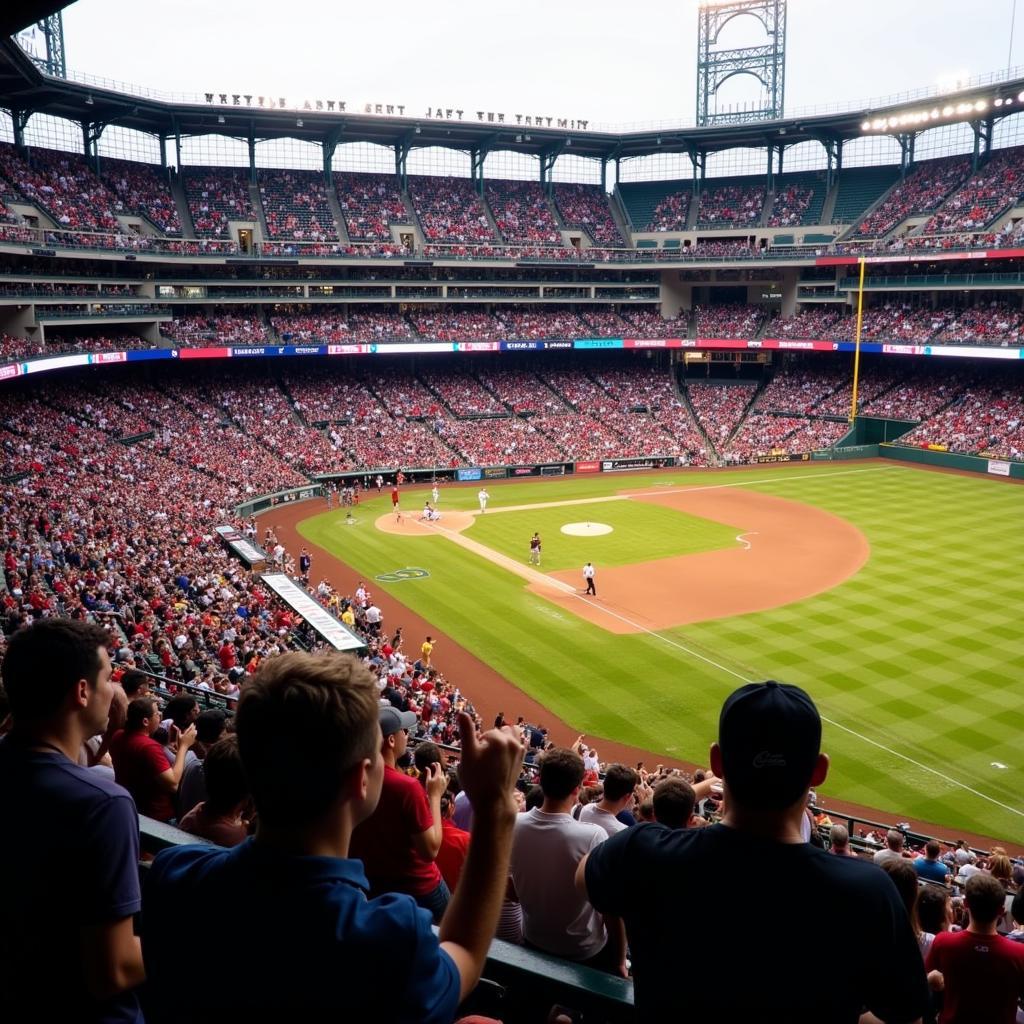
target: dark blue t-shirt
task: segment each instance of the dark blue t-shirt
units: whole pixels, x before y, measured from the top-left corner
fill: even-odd
[[[918,876],[927,880],[944,883],[950,871],[944,863],[937,861],[930,861],[923,857],[918,857],[913,862],[913,866]]]
[[[681,1012],[694,1021],[744,1019],[766,1024],[854,1024],[865,1006],[890,1024],[916,1020],[927,1007],[928,995],[921,954],[905,910],[890,878],[872,864],[831,856],[809,844],[784,844],[758,839],[722,825],[674,832],[663,825],[643,823],[614,835],[590,853],[586,869],[586,887],[595,909],[624,918],[632,957],[638,1021],[679,1020]],[[702,970],[714,968],[725,982],[680,986],[680,965],[703,965]]]
[[[12,735],[0,740],[0,873],[5,894],[0,899],[0,1019],[7,1021],[46,1019],[107,1024],[143,1021],[136,997],[131,991],[101,1002],[92,998],[86,990],[80,948],[80,928],[124,920],[140,911],[138,817],[130,794],[105,774],[76,765],[58,751],[37,752]]]
[[[171,1005],[182,996],[182,951],[195,946],[195,911],[202,919],[202,942],[211,957],[229,957],[231,969],[187,971],[188,1002],[198,1014],[219,1021],[251,1021],[255,1012],[296,1021],[311,1013],[335,1012],[338,1020],[428,1024],[452,1021],[459,1002],[460,978],[456,967],[431,930],[431,916],[408,896],[393,893],[368,901],[368,884],[361,862],[349,859],[288,856],[269,850],[250,839],[230,851],[200,845],[180,847],[160,852],[147,875],[144,894],[143,947],[148,983],[157,1004]]]

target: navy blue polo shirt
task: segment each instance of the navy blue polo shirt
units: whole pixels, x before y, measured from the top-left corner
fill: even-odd
[[[157,1002],[172,1006],[182,993],[181,951],[195,946],[196,922],[200,921],[205,954],[231,967],[227,975],[221,970],[188,970],[189,1003],[204,1013],[222,1019],[251,1019],[252,1013],[278,1013],[298,1020],[302,1013],[332,1011],[347,1021],[447,1023],[453,1019],[459,1002],[460,978],[454,962],[441,948],[431,928],[431,916],[408,896],[391,893],[369,901],[367,880],[360,860],[293,856],[270,850],[250,839],[229,851],[207,846],[183,846],[159,853],[145,881],[142,944],[149,986]]]
[[[4,894],[0,902],[0,1019],[13,1021],[45,1018],[99,1024],[143,1021],[136,996],[131,990],[106,999],[95,999],[87,991],[81,949],[81,929],[115,923],[136,914],[141,907],[138,876],[139,846],[138,816],[131,795],[104,773],[79,766],[57,751],[38,751],[12,734],[0,741],[0,878],[4,878]]]

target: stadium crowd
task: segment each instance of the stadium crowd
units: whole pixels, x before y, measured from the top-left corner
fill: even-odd
[[[105,157],[101,163],[101,174],[119,201],[124,211],[147,217],[165,235],[171,237],[181,237],[182,230],[177,207],[166,176],[166,172],[147,164]]]
[[[956,191],[945,202],[920,230],[921,235],[974,232],[986,227],[1024,194],[1024,146],[998,151]]]
[[[759,222],[765,201],[765,185],[742,184],[707,185],[700,194],[697,218],[698,225],[705,227],[718,227],[753,226]]]
[[[25,705],[17,666],[21,641],[6,641],[21,625],[55,617],[96,620],[124,704],[85,734],[84,763],[106,763],[142,813],[177,824],[224,847],[251,851],[251,794],[266,828],[261,777],[239,769],[247,754],[245,709],[268,680],[278,654],[319,647],[315,633],[220,545],[212,526],[231,522],[363,638],[367,718],[383,751],[386,782],[419,808],[413,831],[437,833],[417,862],[388,875],[373,816],[368,816],[351,847],[367,868],[370,895],[405,892],[428,913],[417,919],[428,942],[430,917],[441,923],[442,942],[473,883],[473,845],[484,841],[489,825],[474,782],[474,730],[487,728],[471,704],[470,682],[445,675],[443,654],[393,632],[364,583],[353,577],[341,591],[312,569],[306,552],[288,551],[275,535],[272,513],[259,525],[232,512],[241,495],[308,481],[309,461],[351,450],[365,466],[446,455],[454,463],[662,453],[658,443],[687,447],[674,424],[689,420],[669,373],[638,360],[631,367],[605,356],[585,364],[541,362],[536,374],[490,367],[413,373],[373,368],[353,379],[346,371],[290,371],[280,384],[252,368],[161,376],[158,388],[141,375],[121,377],[116,393],[87,378],[59,379],[0,393],[0,434],[5,469],[28,474],[5,491],[4,584],[0,615],[16,727]],[[517,789],[508,846],[481,939],[484,952],[493,934],[575,962],[626,975],[624,941],[601,881],[605,855],[626,845],[621,835],[640,821],[722,837],[712,823],[731,810],[716,775],[606,763],[580,738],[570,749],[553,747],[542,728],[517,721],[504,787]],[[954,970],[942,957],[950,938],[982,921],[981,890],[999,895],[994,919],[1005,932],[1019,919],[1012,863],[998,849],[981,858],[964,846],[911,845],[899,830],[851,837],[823,811],[804,812],[807,778],[801,782],[794,826],[838,856],[855,844],[862,859],[909,866],[913,880],[904,918],[906,973],[925,992],[925,967],[945,970],[946,995],[957,990]],[[754,412],[732,433],[753,390],[690,382],[684,388],[702,423],[716,439],[734,434],[720,454],[726,462],[833,441],[847,424]],[[993,380],[961,380],[951,405],[907,440],[1024,457],[1024,407],[1019,390]],[[849,368],[838,363],[811,379],[811,360],[796,358],[763,390],[757,406],[790,407],[799,393],[808,408],[839,391]],[[186,901],[159,895],[170,859],[164,855],[151,870],[141,951],[180,943],[172,927]],[[455,419],[437,405],[437,393],[452,407],[484,400],[487,390],[512,407],[545,407],[533,418]],[[953,916],[943,889],[934,915],[916,880],[938,874],[963,886],[971,919]],[[326,727],[322,705],[295,736],[291,765],[318,749],[310,729]],[[866,393],[884,392],[899,376],[876,363],[865,366]],[[336,446],[302,424],[339,409]],[[886,886],[868,863],[844,877],[844,886]],[[268,718],[278,739],[292,728],[295,698]],[[164,956],[146,956],[152,993],[165,991]],[[807,872],[786,882],[787,913],[798,913]],[[579,889],[563,878],[556,901],[544,878],[560,877],[563,863],[584,880]],[[773,723],[771,690],[760,687],[755,700],[767,702],[755,721]],[[157,437],[127,446],[116,439],[147,425]],[[549,841],[533,831],[545,816],[561,815]],[[62,1005],[75,1006],[84,997],[73,985],[62,989]],[[849,947],[864,952],[881,933],[868,930]],[[891,922],[900,905],[891,885],[883,918]],[[582,914],[589,923],[578,935],[564,925]],[[645,948],[631,939],[633,964],[641,964]],[[793,737],[793,704],[780,737]],[[210,704],[231,708],[241,699],[237,720]],[[417,747],[405,769],[405,736]],[[420,427],[422,445],[401,449]],[[860,915],[877,905],[858,896]],[[144,746],[149,769],[132,759]],[[453,757],[434,744],[460,746]],[[22,904],[11,893],[5,914]]]
[[[494,242],[494,235],[479,197],[468,179],[448,179],[423,176],[410,176],[408,190],[426,242],[435,243],[477,244]]]
[[[569,228],[579,228],[587,231],[595,245],[617,248],[626,244],[611,213],[607,197],[597,185],[556,183],[553,187],[554,200],[563,221]]]
[[[334,173],[335,188],[349,238],[355,241],[370,240],[390,242],[391,236],[390,228],[392,224],[407,224],[411,220],[403,202],[396,178],[392,175],[361,173]]]
[[[639,230],[648,232],[657,232],[680,231],[685,230],[687,225],[692,195],[692,191],[688,190],[670,194],[661,199],[656,206],[648,223]]]
[[[485,186],[485,198],[491,210],[501,239],[509,243],[562,246],[562,239],[558,225],[548,205],[548,200],[538,182],[487,179]]]
[[[815,196],[816,188],[794,183],[780,187],[775,194],[772,206],[772,211],[766,224],[770,227],[792,227],[803,223],[804,216]]]
[[[338,233],[321,174],[309,171],[262,171],[258,172],[260,197],[270,239],[286,239],[299,242],[337,242]]]
[[[256,222],[257,218],[252,206],[246,171],[211,167],[190,167],[185,169],[183,176],[185,192],[196,235],[200,238],[227,239],[229,221]]]
[[[930,212],[942,203],[967,178],[971,168],[970,157],[955,157],[924,161],[918,164],[904,180],[895,185],[878,206],[862,219],[856,230],[856,235],[864,237],[882,237],[908,217]]]

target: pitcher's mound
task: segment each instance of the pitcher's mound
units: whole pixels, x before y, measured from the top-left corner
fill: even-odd
[[[608,534],[613,532],[613,527],[607,524],[592,522],[577,522],[565,524],[560,528],[560,532],[573,536],[598,536]]]

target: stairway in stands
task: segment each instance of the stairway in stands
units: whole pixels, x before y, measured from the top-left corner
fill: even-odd
[[[250,183],[248,187],[251,205],[257,216],[257,222],[260,229],[262,239],[266,241],[270,241],[270,236],[259,187],[257,184]]]
[[[348,234],[344,215],[339,203],[336,189],[333,180],[324,189],[334,219],[338,237],[343,244],[350,244],[351,240]]]
[[[183,238],[193,239],[196,237],[194,225],[185,193],[182,175],[180,170],[171,175],[170,186],[182,227]]]

